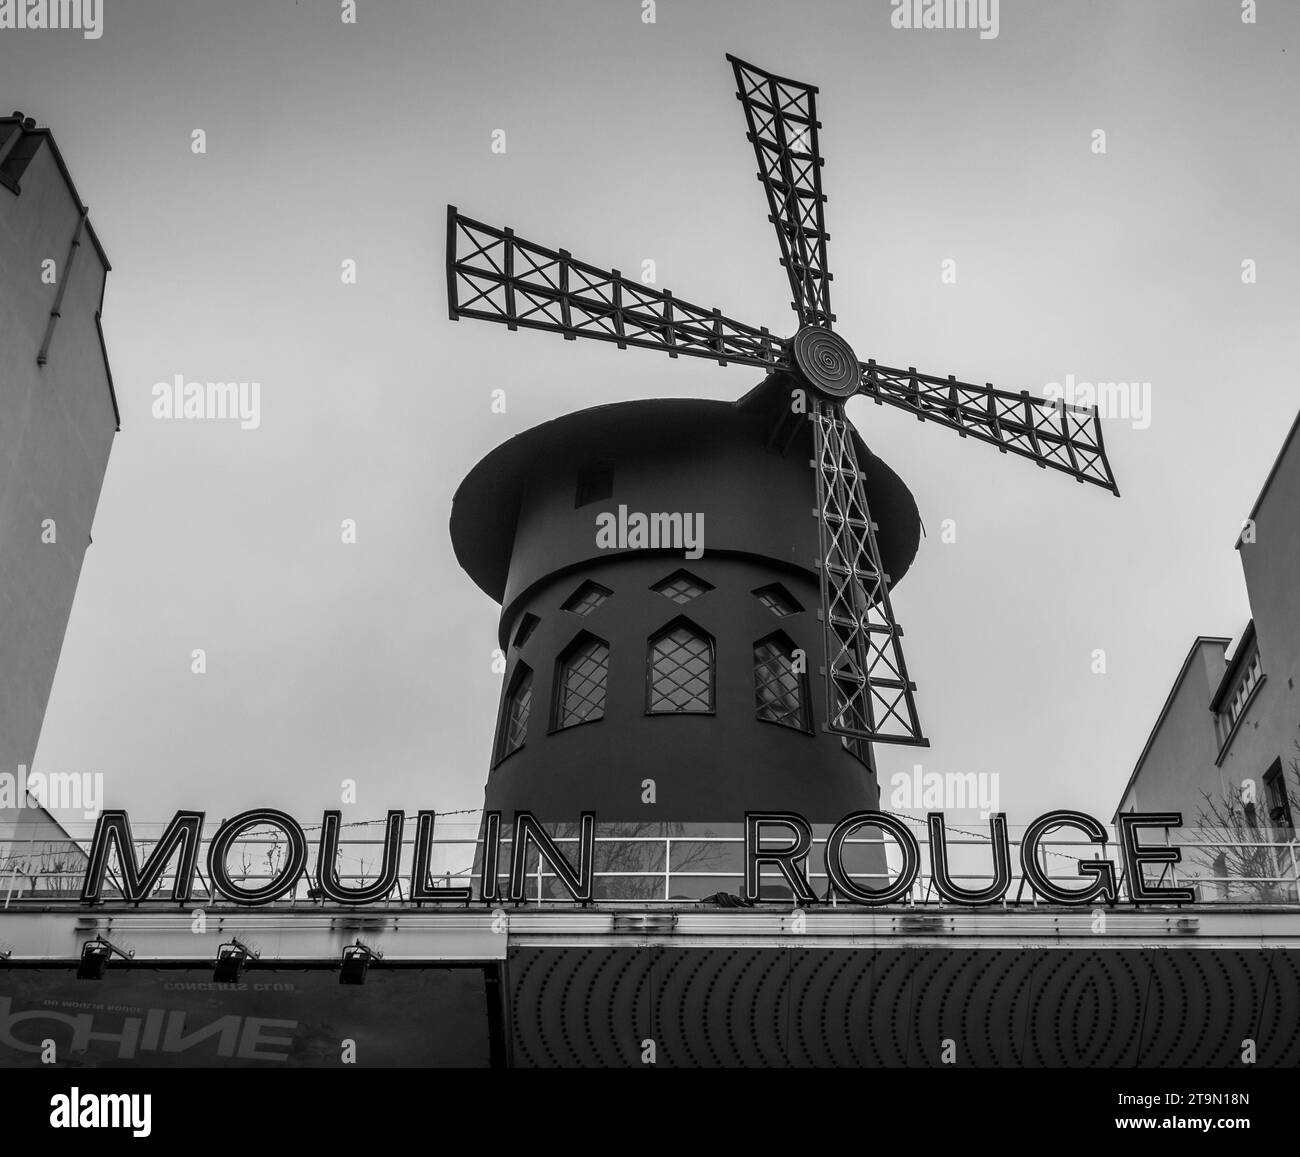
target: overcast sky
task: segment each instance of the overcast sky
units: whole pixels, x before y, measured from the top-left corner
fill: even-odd
[[[754,371],[446,318],[444,205],[624,271],[654,259],[661,288],[785,334],[794,320],[725,52],[818,86],[837,326],[861,357],[1036,392],[1064,379],[1150,382],[1149,428],[1112,417],[1104,431],[1122,499],[887,408],[854,401],[849,416],[915,493],[929,537],[894,599],[931,749],[881,748],[882,782],[900,768],[1001,773],[1001,804],[1016,825],[1053,806],[1078,806],[1107,820],[1189,645],[1197,633],[1237,635],[1249,613],[1234,541],[1298,406],[1298,4],[1260,0],[1257,25],[1242,24],[1238,0],[1002,1],[998,34],[892,29],[888,0],[658,2],[655,24],[643,24],[641,0],[359,3],[356,26],[342,25],[336,0],[162,4],[107,0],[101,40],[53,31],[0,34],[0,100],[53,130],[112,262],[103,319],[122,415],[36,761],[37,771],[103,771],[109,804],[155,820],[186,806],[218,818],[263,803],[313,818],[354,778],[361,794],[344,818],[380,816],[384,809],[481,805],[500,678],[490,670],[498,608],[456,567],[446,532],[452,492],[472,464],[510,435],[579,407],[650,396],[737,398],[757,381]],[[151,387],[175,377],[261,382],[261,428],[151,418]],[[340,543],[342,519],[357,520],[357,544]],[[342,260],[357,261],[358,284],[341,285]],[[207,675],[190,674],[193,649],[207,651]],[[1257,261],[1258,283],[1241,283],[1245,259]],[[206,131],[206,155],[191,152],[193,130]],[[490,412],[495,389],[506,390],[507,413]]]

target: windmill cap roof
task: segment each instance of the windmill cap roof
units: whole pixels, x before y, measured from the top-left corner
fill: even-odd
[[[740,404],[700,399],[651,399],[601,405],[571,413],[529,429],[500,444],[477,463],[461,483],[453,499],[449,530],[457,560],[478,586],[497,602],[503,601],[507,585],[521,501],[538,462],[578,459],[608,442],[612,432],[634,429],[651,437],[661,432],[670,445],[673,432],[708,424],[753,424],[755,419]],[[859,467],[864,475],[883,565],[895,585],[906,572],[918,550],[921,524],[915,501],[904,481],[853,432]],[[815,505],[813,471],[808,470],[809,508]],[[812,438],[805,421],[801,433],[810,457]],[[805,452],[800,444],[788,453]]]

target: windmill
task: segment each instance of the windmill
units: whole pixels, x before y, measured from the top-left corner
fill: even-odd
[[[844,403],[858,394],[926,420],[1119,494],[1105,454],[1097,409],[1018,393],[859,360],[847,342],[834,331],[818,131],[816,87],[777,76],[729,55],[767,203],[800,326],[787,340],[641,283],[516,236],[514,231],[471,220],[448,205],[447,260],[449,315],[559,333],[567,340],[584,338],[760,368],[783,389],[802,392],[804,415],[812,422],[821,608],[828,730],[849,739],[926,746],[889,594],[890,576],[885,573]]]

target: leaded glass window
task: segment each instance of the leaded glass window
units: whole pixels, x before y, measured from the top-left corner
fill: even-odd
[[[524,745],[531,705],[532,689],[532,671],[526,664],[520,663],[516,668],[510,684],[510,688],[503,706],[498,738],[497,763]]]
[[[684,570],[680,570],[654,585],[651,589],[663,595],[679,605],[686,603],[713,589],[712,585]]]
[[[754,590],[754,595],[774,614],[778,617],[786,617],[801,612],[803,608],[780,583],[775,583],[768,586]]]
[[[755,644],[754,655],[757,718],[800,730],[807,730],[807,699],[803,674],[794,670],[793,647],[784,636],[774,635]]]
[[[683,620],[672,625],[651,641],[649,663],[648,710],[652,713],[709,713],[713,711],[714,693],[714,657],[712,639],[687,621]]]
[[[868,722],[861,697],[855,699],[845,708],[842,719],[843,725],[866,731]],[[870,745],[867,740],[859,737],[843,736],[841,740],[844,749],[870,768],[872,767]]]
[[[591,635],[582,634],[567,650],[559,661],[554,716],[554,728],[559,729],[604,718],[609,660],[609,645]]]
[[[589,615],[599,606],[611,596],[612,592],[599,584],[587,580],[576,590],[562,606],[563,610],[582,616]]]

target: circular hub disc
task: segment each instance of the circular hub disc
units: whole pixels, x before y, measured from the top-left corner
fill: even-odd
[[[828,329],[817,326],[806,326],[798,331],[793,340],[793,357],[796,367],[812,386],[831,397],[840,398],[848,397],[857,390],[860,380],[860,368],[854,352],[846,341]]]

